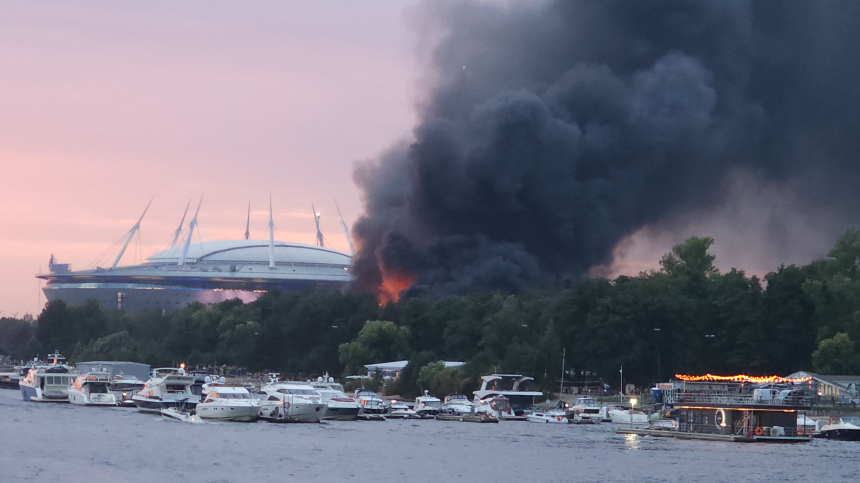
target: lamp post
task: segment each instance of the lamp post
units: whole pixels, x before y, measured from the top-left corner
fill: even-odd
[[[633,410],[637,402],[637,400],[635,397],[631,397],[630,400],[631,407],[630,410],[630,421],[631,427],[633,424]]]

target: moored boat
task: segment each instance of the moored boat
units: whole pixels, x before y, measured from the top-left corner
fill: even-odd
[[[68,394],[69,388],[78,374],[69,367],[61,362],[66,359],[57,352],[49,356],[53,364],[46,364],[34,361],[24,378],[19,381],[19,387],[24,401],[45,402],[52,402],[69,403]]]
[[[467,414],[472,414],[474,411],[474,405],[465,395],[459,394],[450,394],[445,396],[444,401],[440,410],[440,414],[452,414],[456,415]]]
[[[845,441],[860,441],[860,418],[856,417],[843,417],[839,418],[834,418],[826,424],[821,426],[818,437],[826,439]]]
[[[320,395],[322,402],[327,406],[322,420],[352,421],[356,419],[361,408],[353,399],[349,397],[343,392],[339,390],[324,388],[323,389],[317,388],[316,392]]]
[[[432,418],[439,414],[442,405],[442,401],[435,397],[429,395],[429,391],[425,391],[425,395],[416,398],[413,410],[419,418]]]
[[[91,406],[117,406],[116,396],[110,391],[109,385],[110,383],[108,373],[104,372],[91,372],[79,376],[68,390],[68,399],[70,403],[78,405]]]
[[[567,417],[569,422],[577,424],[594,424],[602,422],[603,417],[601,414],[601,406],[594,398],[586,396],[577,398],[576,402],[567,411]]]
[[[482,384],[481,389],[473,392],[476,404],[493,397],[503,397],[507,399],[510,408],[518,419],[525,420],[524,413],[535,404],[535,398],[544,396],[542,392],[528,390],[527,386],[533,382],[533,378],[514,374],[494,374],[490,375],[482,376]]]
[[[256,421],[259,417],[262,402],[252,396],[247,389],[242,386],[230,385],[225,384],[222,377],[222,381],[205,383],[203,387],[204,398],[202,402],[196,405],[196,414],[203,419],[226,421],[251,422]]]
[[[568,419],[564,412],[559,410],[553,410],[551,411],[537,411],[527,414],[526,417],[529,422],[542,423],[567,424],[569,423]]]
[[[173,408],[176,404],[181,403],[191,409],[200,401],[200,397],[192,393],[191,385],[195,383],[195,378],[187,375],[183,368],[158,368],[153,370],[153,375],[145,384],[143,389],[133,396],[133,400],[139,411],[144,412],[160,413],[162,409]]]
[[[322,402],[322,398],[318,395],[314,388],[307,384],[290,382],[291,383],[274,382],[261,387],[261,394],[263,398],[261,402],[260,417],[270,422],[319,423],[322,419],[326,410],[326,404]]]

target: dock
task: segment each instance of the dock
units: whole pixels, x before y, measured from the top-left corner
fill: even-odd
[[[726,442],[765,442],[794,443],[809,442],[813,438],[804,436],[763,436],[765,435],[754,436],[719,434],[695,433],[664,430],[643,429],[635,428],[617,428],[615,434],[632,434],[643,436],[663,437],[680,439],[695,440],[721,441]]]

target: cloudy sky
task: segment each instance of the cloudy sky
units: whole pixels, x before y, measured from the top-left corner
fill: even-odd
[[[80,270],[95,261],[130,228],[153,196],[152,206],[142,224],[139,250],[129,249],[123,261],[131,263],[156,251],[174,230],[188,201],[205,193],[199,220],[202,240],[242,236],[248,202],[252,203],[251,235],[262,239],[267,221],[268,195],[272,194],[278,238],[313,243],[312,202],[323,215],[322,230],[335,249],[348,250],[332,201],[335,196],[349,225],[360,213],[359,193],[352,180],[352,162],[372,157],[396,140],[408,135],[414,123],[417,78],[416,41],[409,18],[410,2],[376,0],[358,2],[255,2],[253,9],[243,2],[21,2],[0,3],[0,298],[1,316],[38,312],[39,294],[35,273],[46,270],[50,254]]]

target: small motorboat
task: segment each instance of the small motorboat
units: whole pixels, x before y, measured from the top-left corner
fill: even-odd
[[[205,422],[196,412],[194,409],[188,409],[182,404],[175,406],[161,409],[160,412],[164,420],[188,423],[193,424],[204,424]]]
[[[356,419],[361,408],[355,401],[340,390],[332,389],[323,389],[315,387],[316,392],[320,395],[322,402],[326,404],[326,410],[322,420],[352,421]]]
[[[571,423],[580,424],[594,424],[602,422],[603,418],[601,414],[601,406],[593,397],[579,397],[574,405],[567,409],[567,415],[568,419]]]
[[[860,418],[856,417],[844,417],[840,418],[834,418],[827,424],[821,426],[818,437],[828,439],[844,441],[860,441]]]
[[[361,406],[361,409],[359,415],[371,414],[378,415],[382,415],[388,412],[388,410],[382,398],[377,395],[373,390],[362,388],[355,391],[355,402]]]
[[[474,405],[465,395],[459,394],[450,394],[445,396],[444,401],[440,410],[440,414],[458,415],[473,414],[474,410]]]
[[[642,411],[631,408],[627,409],[611,409],[607,411],[612,423],[623,424],[646,425],[649,423],[648,416]]]
[[[537,411],[526,415],[528,422],[543,423],[568,424],[569,422],[567,417],[563,411],[557,410],[553,410],[549,411]]]
[[[413,410],[419,418],[432,418],[439,414],[442,405],[442,401],[435,397],[429,395],[429,391],[425,391],[424,396],[416,398]]]
[[[401,401],[395,400],[390,400],[388,406],[388,412],[384,415],[390,419],[419,419],[420,417],[409,405]]]

